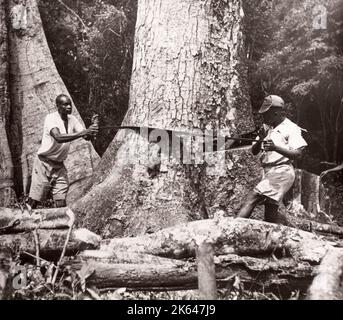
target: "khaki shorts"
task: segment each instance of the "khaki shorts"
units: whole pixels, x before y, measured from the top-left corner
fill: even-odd
[[[265,167],[263,177],[260,183],[255,187],[254,191],[267,197],[267,202],[269,199],[271,203],[280,203],[285,195],[293,185],[295,178],[295,174],[293,166],[288,164],[283,164],[285,165],[281,165],[268,168]]]
[[[29,196],[31,199],[41,202],[47,200],[50,191],[52,195],[54,200],[65,200],[68,191],[69,185],[67,171],[63,163],[54,162],[39,156],[37,156],[34,161],[32,173],[31,184]]]

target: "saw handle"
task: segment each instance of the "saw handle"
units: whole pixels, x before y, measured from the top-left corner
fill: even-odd
[[[94,125],[98,126],[99,128],[99,116],[98,114],[94,114],[91,119],[91,124]],[[96,140],[96,135],[94,132],[91,137],[91,140],[94,141]]]

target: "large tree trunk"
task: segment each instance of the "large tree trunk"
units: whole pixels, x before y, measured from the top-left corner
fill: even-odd
[[[1,0],[0,3],[0,207],[5,206],[9,206],[16,199],[13,187],[14,187],[13,176],[13,163],[8,141],[8,134],[10,109],[9,92],[9,57],[8,53],[7,28],[5,10],[5,0]]]
[[[162,128],[176,128],[187,131],[198,129],[227,129],[230,135],[251,130],[253,124],[246,86],[246,71],[243,65],[241,21],[243,14],[240,0],[221,1],[177,0],[140,0],[138,6],[133,69],[132,73],[129,110],[124,121],[125,125],[152,126]],[[231,213],[256,176],[255,164],[244,149],[227,155],[228,164],[220,174],[210,178],[211,167],[197,163],[180,164],[166,149],[172,139],[163,136],[162,143],[153,143],[155,139],[136,132],[122,129],[117,135],[103,157],[89,193],[73,206],[73,210],[79,214],[79,221],[86,227],[105,236],[135,235],[153,231],[180,223],[210,217],[218,207],[226,209]],[[248,164],[251,169],[250,174],[244,171]],[[190,151],[190,145],[186,143],[186,149]]]
[[[17,1],[7,0],[6,20],[9,21],[8,28],[11,86],[10,90],[11,106],[10,129],[11,135],[9,141],[15,169],[14,174],[15,187],[18,194],[27,193],[29,188],[33,159],[41,141],[44,119],[47,114],[56,110],[55,99],[58,94],[68,93],[56,69],[44,34],[36,0],[21,0]],[[67,201],[72,202],[81,196],[88,180],[93,173],[98,157],[91,144],[83,140],[73,142],[66,165],[68,169],[70,184],[70,189]],[[74,114],[82,121],[74,106]]]

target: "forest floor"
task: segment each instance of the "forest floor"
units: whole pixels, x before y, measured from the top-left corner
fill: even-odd
[[[107,289],[87,288],[79,275],[67,267],[60,270],[59,276],[54,286],[51,283],[53,271],[55,267],[53,261],[46,261],[37,266],[35,260],[28,257],[24,258],[18,256],[15,261],[15,266],[25,267],[26,273],[25,285],[22,289],[14,291],[9,299],[30,300],[198,300],[198,290],[166,291],[133,291],[127,288],[111,289]],[[272,291],[262,288],[256,289],[248,286],[244,287],[239,278],[227,287],[218,289],[218,300],[283,300],[287,299],[294,300],[303,299],[306,293],[298,291],[282,292],[276,287]],[[336,191],[332,194],[335,198],[334,203],[343,203],[343,184],[338,183],[332,190]],[[334,222],[343,227],[343,215],[339,207],[332,217]],[[317,217],[318,222],[327,223],[326,218]],[[46,207],[52,207],[52,202],[42,204]],[[22,199],[21,204],[16,204],[15,207],[22,206],[25,199]],[[260,214],[256,214],[253,218],[261,219]]]

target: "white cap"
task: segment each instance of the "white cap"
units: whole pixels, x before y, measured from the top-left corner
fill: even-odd
[[[272,107],[277,107],[284,108],[284,100],[280,97],[276,95],[270,95],[265,98],[263,103],[259,111],[260,114],[264,113],[270,109]]]

